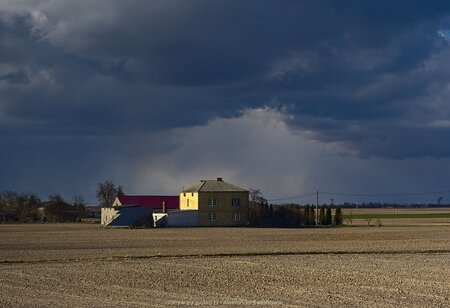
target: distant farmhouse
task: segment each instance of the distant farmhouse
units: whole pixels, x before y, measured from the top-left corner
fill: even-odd
[[[170,227],[205,226],[243,226],[247,224],[248,218],[249,191],[234,185],[226,182],[221,177],[214,180],[203,180],[199,183],[183,190],[179,196],[132,196],[122,195],[117,197],[111,206],[102,208],[102,213],[101,222],[102,226],[119,227],[143,226],[151,224],[157,227],[165,226]]]
[[[43,206],[37,209],[37,214],[39,221],[67,222],[75,222],[79,216],[79,212],[75,207],[68,203],[62,200],[51,201],[43,202]]]
[[[198,211],[198,226],[242,226],[247,224],[248,218],[249,191],[234,185],[226,182],[221,177],[216,180],[202,180],[200,183],[186,189],[180,193],[180,210],[194,210]]]

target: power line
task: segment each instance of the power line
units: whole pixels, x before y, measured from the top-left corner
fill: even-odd
[[[309,193],[295,196],[283,198],[267,199],[267,201],[279,201],[288,200],[301,199],[307,197],[313,196],[317,193],[315,192],[311,192],[313,193]]]
[[[364,197],[394,197],[417,196],[432,195],[445,194],[450,193],[450,190],[445,190],[441,191],[431,191],[427,192],[407,193],[399,193],[379,194],[359,193],[361,192],[350,193],[328,192],[319,191],[318,193],[321,194],[331,196],[348,196],[355,197],[353,196]],[[317,194],[317,192],[310,192],[312,193],[307,193],[289,197],[281,198],[277,198],[267,199],[267,201],[285,201],[305,198],[307,197],[311,197]]]

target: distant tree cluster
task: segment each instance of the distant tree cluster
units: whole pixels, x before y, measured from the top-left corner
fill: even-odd
[[[315,207],[311,205],[302,206],[295,204],[276,205],[268,203],[259,190],[250,190],[249,219],[249,225],[259,227],[307,227],[319,225],[327,226],[334,225],[342,225],[342,212],[340,208],[336,209],[334,218],[333,218],[331,208],[324,205],[321,206],[317,217],[316,218]]]
[[[19,193],[12,191],[0,192],[0,223],[6,223],[49,222],[72,222],[79,221],[85,216],[85,204],[84,199],[80,196],[75,196],[73,204],[67,203],[60,194],[56,193],[49,196],[48,201],[42,201],[36,194],[30,193]]]
[[[81,219],[86,217],[86,203],[84,199],[81,195],[74,196],[73,201],[69,204],[59,193],[55,193],[49,196],[47,201],[42,201],[35,193],[19,193],[11,191],[0,192],[0,223],[17,223],[40,222],[72,222],[81,221]],[[116,196],[124,194],[123,189],[120,185],[116,185],[112,182],[107,180],[98,184],[96,195],[102,206],[111,206]]]
[[[313,226],[320,225],[324,226],[337,225],[342,225],[342,213],[340,208],[337,209],[333,220],[332,214],[331,207],[327,207],[324,205],[321,206],[318,213],[318,215],[316,218],[315,206],[311,205],[307,205],[303,207],[303,213],[302,226]]]

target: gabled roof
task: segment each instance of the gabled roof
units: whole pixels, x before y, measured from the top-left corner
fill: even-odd
[[[179,209],[179,196],[139,196],[121,195],[117,197],[122,205],[140,205],[143,207],[150,207],[154,209],[162,209],[163,205],[163,201],[166,201],[167,209]]]
[[[232,184],[226,182],[221,179],[223,178],[219,178],[216,180],[201,180],[201,182],[186,189],[185,188],[183,192],[247,192],[248,190],[242,188]]]

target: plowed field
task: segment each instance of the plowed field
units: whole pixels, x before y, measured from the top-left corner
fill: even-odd
[[[0,225],[0,306],[54,306],[77,307],[182,306],[287,306],[320,306],[441,307],[450,306],[450,226],[404,227],[350,227],[323,229],[192,228],[174,229],[102,229],[96,225],[80,224],[48,224],[44,225]]]

